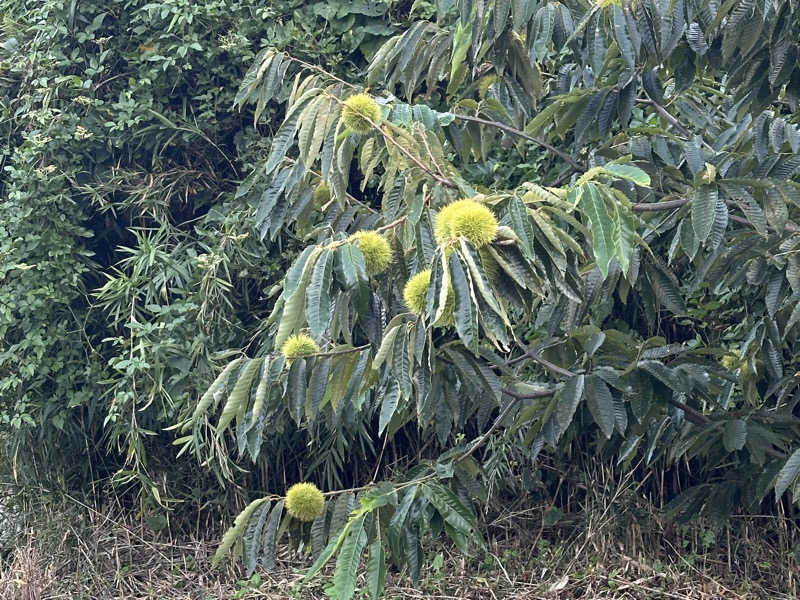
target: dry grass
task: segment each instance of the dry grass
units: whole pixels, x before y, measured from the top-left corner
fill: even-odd
[[[613,495],[594,495],[576,509],[584,511],[579,518],[571,514],[554,523],[544,517],[546,507],[519,506],[488,518],[487,547],[466,558],[433,540],[429,545],[429,558],[420,583],[415,586],[397,572],[389,575],[386,597],[394,599],[508,599],[531,600],[680,598],[686,600],[797,598],[797,566],[789,555],[796,538],[795,525],[776,517],[737,519],[709,545],[708,531],[699,524],[683,529],[660,521],[657,514],[645,513],[635,520],[624,514],[625,528],[614,510]],[[68,510],[47,515],[48,528],[39,525],[22,534],[0,565],[0,596],[5,600],[147,600],[310,599],[323,598],[324,578],[307,589],[298,587],[309,558],[284,552],[275,571],[260,575],[259,585],[248,584],[235,564],[221,570],[212,570],[209,563],[217,533],[210,541],[157,534],[131,522],[120,508],[99,511],[74,500]],[[441,568],[432,567],[435,554],[441,554]]]

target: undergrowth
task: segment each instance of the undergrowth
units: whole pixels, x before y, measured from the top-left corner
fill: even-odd
[[[565,482],[572,503],[563,503],[556,496],[533,501],[530,495],[485,510],[481,524],[487,547],[464,556],[443,539],[425,539],[426,562],[419,583],[414,585],[403,572],[390,572],[387,577],[387,598],[476,599],[668,598],[701,599],[793,598],[800,592],[798,561],[800,531],[794,521],[780,514],[735,516],[721,528],[700,520],[684,525],[668,519],[658,507],[638,494],[639,483],[597,466],[590,473],[598,484],[582,491]],[[213,570],[209,563],[225,524],[213,521],[169,522],[153,528],[142,515],[133,515],[119,497],[107,497],[104,503],[47,489],[18,486],[4,476],[2,512],[4,516],[0,552],[0,597],[10,600],[107,599],[196,600],[322,598],[331,572],[302,589],[299,583],[311,561],[306,553],[281,549],[275,569],[268,574],[260,570],[247,578],[238,562]]]

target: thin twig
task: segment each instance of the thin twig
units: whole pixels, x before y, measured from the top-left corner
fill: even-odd
[[[462,460],[472,455],[479,447],[483,445],[499,426],[506,417],[516,405],[514,401],[508,403],[498,416],[490,428],[470,446],[470,447],[458,460]]]
[[[540,354],[527,347],[519,341],[518,344],[524,351],[527,356],[536,362],[540,364],[549,370],[565,377],[572,377],[576,375],[576,373],[555,364],[542,357]]]
[[[645,212],[654,212],[674,209],[682,207],[690,202],[689,198],[678,199],[669,201],[648,203],[650,202],[634,203],[631,205],[632,211]]]
[[[648,98],[638,100],[641,102],[652,105],[660,115],[683,134],[684,136],[689,137],[692,135],[690,131],[679,122],[677,118],[667,111],[663,106],[653,99],[648,94]]]
[[[532,392],[522,393],[517,392],[508,388],[502,388],[501,392],[518,400],[533,399],[547,397],[555,394],[556,390],[554,389],[537,390]]]
[[[362,351],[369,348],[371,346],[368,344],[362,346],[324,352],[315,353],[308,356],[317,357],[326,357],[339,355]]]
[[[561,158],[577,171],[585,171],[587,167],[577,162],[568,154],[540,139],[529,135],[513,127],[498,122],[476,117],[454,113],[454,117],[461,120],[469,121],[488,125],[502,130],[514,135],[532,142],[552,152]]]
[[[283,56],[293,62],[295,62],[309,69],[313,70],[342,84],[353,89],[357,89],[355,85],[337,77],[334,75],[326,71],[321,67],[317,65],[313,65],[302,60],[294,57],[285,52],[282,52]]]
[[[784,231],[792,233],[800,233],[800,226],[791,223],[787,223],[784,227]],[[730,213],[728,218],[732,221],[743,224],[752,225],[746,218],[740,217],[736,215],[730,215]]]
[[[403,216],[385,225],[378,227],[373,231],[380,233],[394,228],[403,223],[407,220],[407,216]],[[346,244],[351,243],[351,238],[346,238],[344,239],[331,242],[324,247],[324,249],[329,250],[337,248]]]
[[[403,223],[407,220],[408,216],[403,216],[387,224],[377,228],[375,231],[378,232],[382,232],[387,230],[392,229]]]

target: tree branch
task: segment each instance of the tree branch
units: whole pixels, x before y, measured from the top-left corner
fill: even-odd
[[[549,370],[565,377],[572,377],[576,375],[576,373],[555,364],[549,361],[523,344],[518,341],[518,344],[524,351],[527,356]]]
[[[457,119],[479,123],[497,128],[516,136],[534,143],[557,155],[577,171],[585,171],[587,167],[577,162],[568,154],[542,140],[529,135],[515,128],[502,123],[472,116],[457,114],[453,115]]]
[[[800,233],[800,226],[791,223],[787,223],[784,228],[785,231],[792,233]],[[735,222],[749,225],[753,225],[745,218],[734,215],[729,214],[729,219]]]
[[[654,212],[668,210],[681,207],[689,203],[691,199],[687,198],[682,198],[674,200],[661,202],[649,202],[633,203],[631,206],[632,210],[639,212]]]
[[[671,397],[667,399],[668,403],[684,411],[687,420],[695,424],[702,425],[714,422],[701,412]],[[549,370],[565,377],[574,377],[576,373],[548,361],[520,343],[519,345],[525,350],[526,355]],[[514,393],[509,393],[510,390],[503,389],[503,392],[515,397]],[[535,393],[534,397],[542,397]]]
[[[505,387],[501,389],[502,393],[512,397],[517,400],[533,399],[547,397],[552,395],[557,391],[554,389],[539,390],[525,393],[519,393]]]
[[[641,102],[652,105],[661,116],[677,129],[682,134],[687,137],[691,137],[692,133],[685,127],[671,114],[660,104],[651,98],[648,93],[648,98],[638,100]]]
[[[686,419],[694,424],[701,425],[709,424],[713,421],[702,413],[680,401],[674,399],[671,397],[666,401],[673,406],[680,409],[685,413]]]
[[[632,210],[638,212],[655,212],[679,208],[691,202],[690,198],[681,198],[674,200],[648,203],[650,202],[633,203],[631,206]],[[791,223],[787,223],[783,230],[792,233],[800,233],[800,226]],[[751,225],[747,219],[736,215],[729,214],[729,219],[734,222]],[[738,206],[735,202],[729,201],[725,202],[730,206]]]

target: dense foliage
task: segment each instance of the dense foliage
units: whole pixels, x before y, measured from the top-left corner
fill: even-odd
[[[172,433],[164,433],[212,381],[231,348],[258,347],[257,332],[268,308],[266,297],[293,257],[299,245],[292,234],[274,236],[268,244],[251,229],[253,207],[234,195],[237,184],[269,148],[270,124],[287,92],[245,111],[233,110],[239,83],[261,45],[283,48],[341,75],[358,73],[378,44],[394,31],[386,7],[365,16],[356,3],[330,12],[327,2],[216,0],[209,2],[116,0],[71,2],[3,0],[0,58],[0,108],[2,112],[0,156],[0,418],[8,455],[18,458],[18,469],[35,464],[55,467],[76,489],[113,475],[116,483],[134,482],[152,500],[224,498],[228,492],[187,458],[176,464]],[[282,458],[276,446],[273,455],[277,465]]]
[[[217,558],[236,547],[249,571],[271,567],[283,536],[316,558],[308,578],[336,557],[330,596],[347,600],[364,554],[369,595],[379,597],[388,563],[419,577],[425,540],[445,533],[461,551],[481,543],[476,508],[507,497],[560,491],[562,475],[538,468],[544,459],[567,466],[589,453],[640,478],[670,473],[668,514],[721,521],[733,511],[792,504],[800,495],[797,338],[800,319],[800,121],[800,16],[793,0],[416,1],[88,0],[0,0],[0,162],[0,431],[17,468],[86,488],[100,479],[139,493],[146,506],[223,506],[252,499],[222,541]]]
[[[241,514],[222,542],[219,558],[240,539],[247,567],[272,564],[277,537],[288,529],[296,545],[309,545],[317,558],[308,578],[336,555],[331,597],[344,600],[354,595],[356,568],[366,553],[368,591],[380,597],[387,559],[418,577],[424,536],[445,533],[464,551],[479,536],[473,501],[487,502],[486,471],[496,468],[498,439],[530,467],[543,452],[592,451],[623,465],[689,465],[669,510],[675,515],[725,518],[731,512],[800,491],[797,357],[800,285],[798,234],[800,139],[796,114],[800,97],[800,15],[792,1],[515,2],[458,0],[415,4],[414,22],[380,47],[369,62],[366,81],[348,80],[268,46],[255,58],[237,97],[238,104],[262,103],[289,88],[286,113],[267,154],[236,192],[258,204],[255,225],[266,239],[288,229],[309,243],[284,276],[260,351],[231,361],[181,425],[183,445],[195,451],[230,434],[255,462],[264,440],[299,426],[316,447],[335,434],[344,437],[343,451],[356,467],[352,490],[330,490],[330,508],[308,527],[283,515],[282,493],[257,499]],[[389,239],[394,259],[386,272],[371,276],[366,253],[350,234],[371,229]],[[379,484],[380,464],[361,473],[363,448],[405,447],[408,467]],[[314,339],[321,351],[286,360],[279,351],[286,340],[299,332]],[[323,202],[307,211],[319,188]]]

